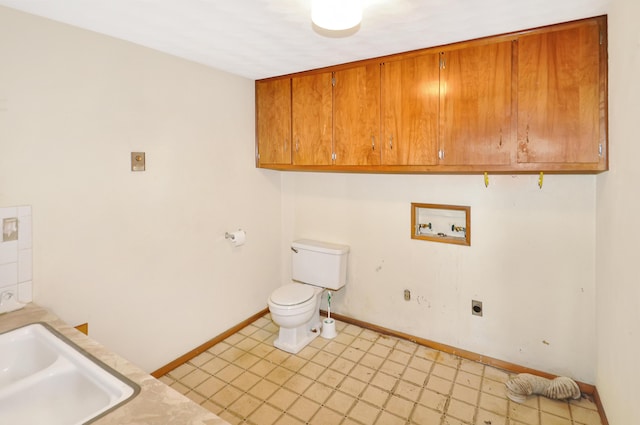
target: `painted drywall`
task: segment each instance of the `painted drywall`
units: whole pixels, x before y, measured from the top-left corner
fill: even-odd
[[[34,299],[73,325],[89,321],[89,334],[111,349],[151,372],[266,307],[267,295],[280,284],[280,174],[254,168],[254,82],[121,41],[0,7],[0,206],[31,205],[33,210]],[[247,232],[247,244],[233,249],[223,234],[240,228]],[[131,151],[146,151],[146,172],[130,172]]]
[[[640,231],[637,221],[640,216],[640,199],[638,195],[640,146],[638,138],[640,133],[640,83],[638,79],[640,72],[640,3],[632,0],[613,0],[609,17],[609,109],[610,171],[597,177],[597,333],[598,337],[597,368],[597,385],[610,425],[640,423],[640,386],[640,368],[637,363],[640,356],[640,290],[638,266],[638,243]]]
[[[424,176],[288,173],[283,176],[283,246],[297,238],[309,238],[348,244],[351,248],[347,286],[332,297],[332,310],[345,315],[417,336],[525,366],[593,383],[595,366],[595,317],[594,312],[595,260],[595,177],[590,175],[547,175],[542,190],[538,186],[538,175],[490,176],[489,188],[485,188],[483,176]],[[410,239],[410,202],[471,206],[471,247]],[[483,301],[484,317],[471,316],[471,299]],[[403,301],[404,288],[412,292],[412,301]],[[282,270],[289,270],[289,260],[285,257]]]

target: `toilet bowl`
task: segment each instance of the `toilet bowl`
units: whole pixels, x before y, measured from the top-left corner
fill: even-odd
[[[273,292],[269,298],[268,304],[272,319],[280,328],[278,337],[274,342],[275,347],[287,352],[297,353],[319,335],[321,330],[321,321],[319,315],[319,305],[324,289],[298,283],[291,283],[280,287]]]
[[[292,279],[294,283],[288,283],[276,289],[267,300],[272,320],[280,327],[278,337],[274,342],[275,347],[294,354],[298,352],[320,334],[322,325],[319,313],[321,297],[325,289],[336,291],[343,287],[346,283],[346,273],[348,246],[309,240],[298,240],[291,245],[292,257]]]

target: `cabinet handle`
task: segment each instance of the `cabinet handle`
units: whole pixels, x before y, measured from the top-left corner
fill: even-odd
[[[389,145],[390,149],[393,149],[393,138],[392,134],[389,138]]]
[[[440,160],[444,159],[444,150],[440,150],[439,149],[438,154],[439,159],[442,159]]]
[[[371,136],[372,151],[373,150],[375,150],[375,136]]]

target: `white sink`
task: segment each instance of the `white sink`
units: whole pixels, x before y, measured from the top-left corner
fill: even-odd
[[[92,422],[136,396],[140,390],[139,386],[87,353],[45,323],[35,323],[0,334],[0,424],[23,425],[45,424],[50,425],[67,425],[86,424]]]

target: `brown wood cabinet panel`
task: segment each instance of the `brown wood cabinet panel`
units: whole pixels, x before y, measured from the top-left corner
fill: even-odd
[[[256,127],[258,151],[258,165],[271,164],[291,164],[291,78],[256,82]]]
[[[600,132],[601,95],[600,84],[600,28],[597,20],[592,21],[565,29],[521,36],[518,40],[518,141],[517,158],[520,163],[598,163],[601,159],[599,155],[599,146],[604,137]]]
[[[512,41],[495,43],[463,48],[442,53],[442,59],[440,75],[440,133],[441,165],[501,165],[510,163],[513,143],[511,118],[512,98]]]
[[[338,71],[334,72],[334,111],[333,115],[334,129],[334,150],[335,156],[334,165],[378,165],[380,161],[380,64],[377,63]]]
[[[437,165],[438,137],[439,78],[439,54],[433,53],[405,59],[385,62],[382,68],[382,141],[381,145],[383,165]]]
[[[332,138],[333,134],[332,113],[332,74],[329,72],[292,78],[292,104],[293,164],[302,165],[330,165],[332,161]]]

